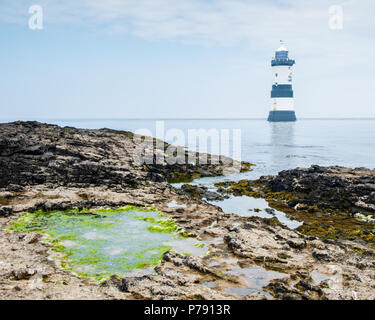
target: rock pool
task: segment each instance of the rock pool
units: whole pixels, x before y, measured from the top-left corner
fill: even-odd
[[[204,244],[196,239],[187,237],[174,221],[162,213],[154,209],[147,209],[128,206],[121,209],[112,210],[106,209],[80,211],[76,209],[65,211],[44,212],[40,211],[26,214],[12,224],[9,230],[23,232],[35,232],[45,235],[45,240],[53,245],[53,250],[61,262],[62,267],[75,273],[82,277],[89,277],[100,281],[107,279],[112,275],[123,276],[135,270],[146,269],[159,263],[164,252],[172,250],[191,255],[202,255],[206,253],[207,249]]]
[[[230,194],[227,199],[216,201],[207,200],[208,203],[221,207],[226,212],[228,212],[242,216],[257,216],[263,218],[270,218],[274,217],[278,219],[279,222],[291,229],[296,229],[304,223],[302,222],[291,219],[283,212],[271,208],[265,199],[245,196],[236,197]],[[229,181],[227,176],[223,177],[209,177],[197,179],[190,183],[192,185],[207,187],[209,191],[216,192],[218,191],[214,184],[218,182]],[[174,183],[172,186],[178,189],[185,183]]]

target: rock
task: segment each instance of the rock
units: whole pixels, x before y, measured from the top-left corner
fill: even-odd
[[[294,208],[298,205],[298,201],[296,200],[291,200],[287,202],[288,207],[293,208]]]
[[[100,284],[103,286],[108,286],[108,287],[112,286],[121,289],[121,287],[123,283],[122,279],[117,276],[118,275],[113,275],[107,280]]]
[[[42,237],[40,234],[32,233],[30,233],[26,235],[23,240],[28,244],[33,244],[38,242]]]
[[[355,212],[354,217],[362,221],[371,223],[375,223],[375,220],[372,215],[365,215],[360,213],[356,213]]]
[[[15,280],[26,280],[33,276],[35,273],[36,275],[36,271],[37,270],[26,267],[19,267],[13,270],[12,271],[12,276],[13,276]]]
[[[375,188],[375,170],[371,170],[363,168],[351,169],[337,166],[327,167],[322,167],[314,165],[309,168],[300,168],[281,171],[275,176],[262,176],[257,181],[265,185],[265,187],[273,192],[288,192],[298,196],[294,199],[286,201],[289,207],[293,207],[297,210],[307,210],[316,205],[320,208],[325,209],[340,209],[350,213],[355,208],[359,211],[366,211],[375,212],[375,199],[373,195]]]
[[[275,209],[271,208],[266,208],[264,211],[271,215],[275,215]]]
[[[309,208],[308,205],[300,203],[297,203],[294,207],[295,210],[307,210]]]
[[[0,206],[0,216],[4,216],[9,215],[13,213],[13,210],[11,206]]]
[[[181,186],[181,190],[185,193],[193,197],[201,199],[203,198],[203,196],[207,190],[207,188],[206,187],[193,185],[188,184],[184,184]]]
[[[297,239],[298,238],[294,239],[291,239],[287,241],[287,244],[291,247],[297,249],[302,249],[306,247],[306,243],[305,240],[301,239]]]
[[[199,163],[169,164],[168,143],[163,143],[157,151],[163,161],[159,164],[152,160],[149,164],[137,164],[133,156],[134,150],[138,145],[133,133],[106,129],[94,130],[86,130],[67,128],[35,122],[0,123],[0,188],[5,188],[9,191],[17,191],[25,187],[46,184],[65,186],[79,186],[84,187],[89,185],[102,186],[134,187],[138,185],[145,185],[149,181],[162,183],[174,177],[178,180],[186,180],[191,181],[194,177],[222,175],[225,168],[232,165],[233,161],[226,163],[225,157],[221,157],[219,163],[211,163],[211,157],[207,157],[207,163]],[[197,160],[199,153],[182,150],[185,159]],[[245,163],[239,163],[239,170],[251,170]],[[154,148],[151,143],[150,146],[146,146],[145,155]]]
[[[326,248],[325,244],[320,240],[319,240],[315,239],[317,240],[312,240],[310,243],[311,246],[318,249],[323,250]]]
[[[228,196],[216,192],[210,191],[206,187],[202,186],[198,186],[189,184],[186,184],[182,185],[181,190],[185,193],[195,198],[201,199],[205,199],[209,201],[221,201],[227,198],[228,198]]]
[[[216,192],[208,191],[206,191],[203,196],[203,197],[209,201],[222,201],[226,198],[228,198],[228,197],[223,195]]]
[[[120,290],[124,292],[130,292],[132,288],[133,287],[137,285],[137,283],[143,279],[148,278],[145,276],[141,277],[128,277],[123,279],[120,288]]]
[[[320,261],[331,261],[330,255],[328,251],[326,250],[324,250],[314,249],[312,253],[313,257]]]
[[[266,296],[266,295],[263,294],[259,292],[254,292],[244,297],[245,300],[268,300]]]

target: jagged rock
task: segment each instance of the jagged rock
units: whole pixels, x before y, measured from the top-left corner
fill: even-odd
[[[11,206],[1,206],[0,209],[0,216],[3,216],[12,214],[13,210]]]
[[[26,267],[18,267],[13,270],[12,271],[12,276],[13,276],[15,280],[26,280],[33,276],[35,273],[36,275],[36,271],[37,270]]]
[[[275,210],[271,208],[266,208],[265,211],[266,212],[271,215],[275,215]]]
[[[225,157],[217,164],[211,164],[211,156],[207,156],[208,162],[204,164],[193,164],[187,163],[183,165],[176,164],[170,165],[168,159],[170,155],[165,152],[170,145],[165,143],[159,152],[165,157],[162,164],[153,163],[138,167],[134,161],[133,152],[137,146],[133,133],[106,129],[96,130],[85,130],[33,122],[0,123],[0,188],[6,188],[10,184],[22,187],[47,183],[59,185],[79,186],[96,185],[115,185],[133,187],[137,185],[144,185],[146,181],[161,182],[168,180],[174,175],[190,180],[195,175],[213,176],[222,175],[223,169],[231,165],[225,162]],[[195,159],[196,154],[185,150],[183,155],[187,158]],[[242,170],[246,170],[246,163],[238,167]]]
[[[40,234],[31,233],[26,235],[25,236],[23,239],[27,244],[33,244],[38,242],[42,237]]]
[[[276,176],[261,176],[258,181],[265,185],[269,189],[273,192],[289,192],[295,194],[297,198],[287,202],[288,206],[293,207],[297,210],[306,210],[311,206],[317,205],[321,208],[338,209],[349,211],[355,209],[375,212],[375,199],[374,195],[375,187],[375,170],[371,170],[363,168],[353,169],[335,166],[325,167],[314,165],[309,168],[300,168],[287,170],[279,172]]]
[[[209,191],[207,187],[188,184],[184,184],[181,188],[182,191],[192,197],[200,199],[205,199],[209,201],[221,201],[227,198],[228,198],[228,196],[216,192],[210,191]]]
[[[313,256],[318,260],[326,261],[330,261],[331,260],[330,256],[329,251],[325,250],[314,249],[312,253]]]
[[[305,240],[296,238],[297,239],[291,239],[287,241],[287,244],[291,247],[297,249],[304,249],[302,248],[306,247],[306,243]]]

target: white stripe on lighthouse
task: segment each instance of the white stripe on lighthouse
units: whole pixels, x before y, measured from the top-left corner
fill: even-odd
[[[292,67],[288,66],[274,66],[272,67],[273,77],[273,83],[276,84],[287,84],[291,85],[292,83]]]
[[[271,111],[293,111],[294,109],[294,99],[292,98],[273,98],[271,102],[272,106],[271,107]]]

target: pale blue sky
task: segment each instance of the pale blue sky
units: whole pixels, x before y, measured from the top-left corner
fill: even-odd
[[[266,117],[269,109],[270,91],[272,83],[270,61],[281,39],[285,40],[291,56],[296,62],[294,73],[294,87],[297,117],[375,117],[374,83],[375,67],[374,61],[375,45],[375,2],[370,0],[335,1],[317,0],[313,1],[177,0],[32,0],[0,0],[0,119],[87,118],[169,118],[192,117],[237,118]],[[40,4],[44,10],[44,29],[39,31],[28,29],[28,7],[34,4]],[[328,26],[330,5],[341,5],[344,10],[344,29],[332,31]]]

